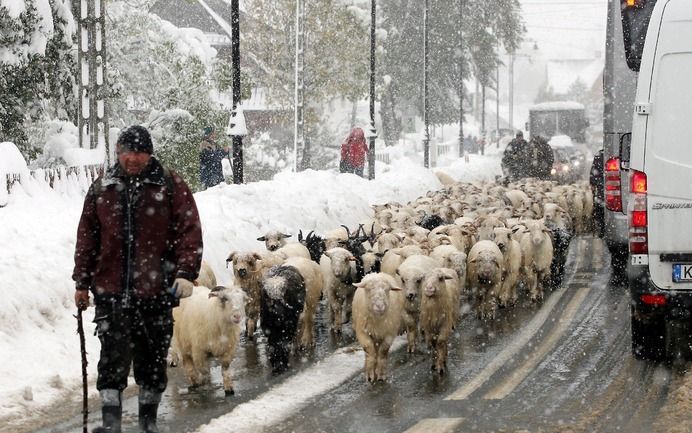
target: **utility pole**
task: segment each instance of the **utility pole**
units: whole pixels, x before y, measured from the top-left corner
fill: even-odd
[[[240,61],[240,36],[239,21],[240,17],[239,8],[239,0],[231,0],[231,32],[232,54],[232,62],[233,80],[232,84],[233,102],[233,113],[237,115],[241,99]],[[243,150],[242,135],[235,133],[232,137],[232,158],[233,178],[234,184],[242,184],[244,181],[244,171]]]
[[[78,112],[79,144],[80,148],[86,148],[87,136],[89,143],[89,149],[97,149],[101,140],[105,145],[105,167],[109,167],[111,163],[109,140],[108,108],[106,95],[107,89],[106,81],[105,2],[100,0],[98,9],[95,0],[86,0],[79,3],[79,31],[80,39],[78,53],[78,59],[79,107]]]
[[[508,103],[509,107],[508,117],[508,121],[511,129],[514,129],[513,114],[514,106],[514,68],[515,56],[514,51],[510,52],[509,69],[509,99]]]
[[[375,125],[375,94],[376,42],[376,0],[371,0],[371,15],[370,38],[370,93],[369,97],[370,109],[370,125],[368,133],[369,139],[368,166],[368,178],[371,180],[375,179],[375,140],[377,136]]]
[[[305,41],[304,18],[304,0],[296,0],[296,20],[295,24],[296,28],[295,43],[296,56],[295,61],[295,90],[294,139],[294,156],[295,160],[294,171],[299,171],[298,158],[298,148],[304,149],[305,144],[304,131],[304,55]]]
[[[430,163],[430,148],[429,125],[428,75],[429,59],[428,21],[429,0],[425,0],[424,7],[424,21],[423,25],[424,29],[424,123],[425,127],[424,136],[424,167],[429,169]]]
[[[459,99],[460,103],[459,112],[460,116],[459,121],[459,157],[464,157],[464,138],[463,125],[464,111],[463,107],[464,95],[464,86],[463,71],[464,61],[463,38],[463,16],[464,0],[459,0],[459,12],[460,16],[459,21],[459,49],[460,53],[459,62]]]
[[[498,45],[498,62],[496,70],[496,141],[497,139],[496,147],[499,148],[500,138],[500,112],[499,114],[500,108],[500,74],[499,51],[499,43]]]

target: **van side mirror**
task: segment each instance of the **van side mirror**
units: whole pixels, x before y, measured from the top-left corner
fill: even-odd
[[[630,164],[630,159],[631,141],[632,133],[627,133],[620,136],[619,155],[621,169],[625,170],[629,170]]]

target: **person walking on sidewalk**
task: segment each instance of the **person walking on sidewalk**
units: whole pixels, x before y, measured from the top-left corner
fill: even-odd
[[[157,413],[162,394],[167,385],[166,360],[173,331],[172,309],[180,298],[190,296],[200,269],[203,245],[200,218],[191,190],[179,175],[167,169],[153,155],[153,146],[149,132],[138,124],[125,129],[116,142],[117,163],[91,185],[86,196],[77,234],[73,278],[76,283],[75,302],[80,310],[89,306],[89,291],[94,295],[96,329],[101,345],[97,384],[102,404],[103,426],[94,429],[94,433],[121,433],[122,393],[127,386],[129,368],[133,364],[135,380],[139,387],[139,428],[144,433],[157,433]]]
[[[203,134],[203,139],[200,148],[200,180],[205,189],[210,188],[224,182],[223,167],[222,163],[223,159],[228,157],[229,147],[221,148],[216,141],[216,133],[214,128],[210,126],[204,129]]]

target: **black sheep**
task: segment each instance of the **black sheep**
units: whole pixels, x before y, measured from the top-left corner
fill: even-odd
[[[306,291],[304,280],[298,270],[291,266],[276,266],[271,268],[265,277],[263,283],[260,309],[262,318],[261,325],[262,330],[267,339],[269,360],[275,373],[280,373],[286,370],[289,365],[289,357],[291,344],[297,333],[299,318],[304,308]]]
[[[302,229],[299,233],[298,238],[299,242],[305,246],[308,250],[313,261],[319,264],[321,257],[326,250],[326,245],[325,241],[321,236],[315,235],[313,231],[309,232],[306,238],[303,238]]]
[[[553,224],[545,224],[550,231],[550,234],[554,249],[553,260],[551,264],[551,274],[549,283],[554,289],[561,285],[564,272],[564,268],[566,261],[570,243],[573,236],[572,232],[556,226]]]

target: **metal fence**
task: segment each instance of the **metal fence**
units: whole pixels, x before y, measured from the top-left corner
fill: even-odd
[[[30,171],[28,175],[37,180],[41,180],[48,184],[51,188],[55,188],[58,182],[66,180],[71,176],[78,176],[84,173],[89,181],[94,180],[103,173],[103,165],[86,165],[88,166],[68,167],[58,167],[45,169],[41,169]],[[22,177],[27,174],[11,173],[6,175],[6,182],[5,186],[8,193],[11,192],[12,187],[17,183],[22,183]]]

